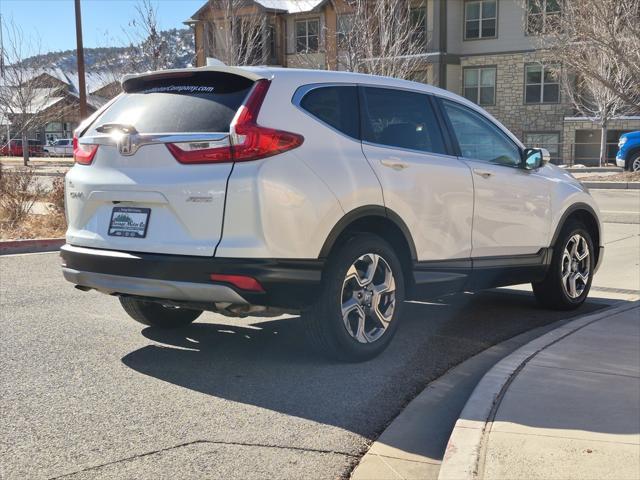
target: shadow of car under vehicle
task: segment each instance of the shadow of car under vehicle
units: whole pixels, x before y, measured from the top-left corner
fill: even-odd
[[[240,320],[214,316],[215,324],[205,320],[179,330],[165,330],[146,328],[142,332],[152,343],[125,356],[122,360],[125,365],[143,374],[196,391],[235,402],[248,404],[342,428],[373,439],[428,382],[440,376],[453,366],[494,344],[528,329],[599,308],[600,305],[586,304],[575,312],[555,312],[538,308],[531,296],[491,290],[480,294],[455,295],[430,303],[405,303],[401,327],[387,351],[371,361],[353,364],[328,361],[308,349],[304,341],[305,325],[302,318],[257,319],[251,318]]]

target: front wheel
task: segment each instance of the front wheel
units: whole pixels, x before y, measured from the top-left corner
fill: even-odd
[[[534,294],[539,303],[546,307],[555,309],[568,310],[576,308],[584,302],[590,289],[595,262],[593,244],[591,234],[581,222],[571,221],[564,226],[554,247],[552,261],[545,279],[541,282],[533,283]]]
[[[323,276],[320,293],[314,305],[302,314],[308,322],[310,343],[323,355],[339,360],[362,361],[375,357],[387,347],[397,329],[402,303],[404,299],[404,283],[401,264],[397,256],[389,244],[379,237],[369,234],[358,234],[350,239],[329,257]]]
[[[629,160],[627,166],[628,166],[627,170],[634,172],[640,172],[640,154],[637,154]]]
[[[132,318],[138,322],[148,326],[152,326],[162,328],[178,328],[186,326],[190,324],[202,314],[202,310],[195,310],[165,305],[154,302],[150,302],[129,297],[120,297],[120,301],[126,313]]]

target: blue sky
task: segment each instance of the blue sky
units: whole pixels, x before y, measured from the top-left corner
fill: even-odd
[[[5,21],[12,19],[23,28],[24,34],[38,36],[41,41],[42,52],[74,49],[75,45],[75,21],[73,0],[0,0],[0,13]],[[127,43],[127,37],[123,30],[135,15],[136,0],[82,0],[83,38],[85,48],[123,45]],[[159,22],[162,29],[185,26],[181,23],[188,18],[204,4],[207,0],[154,0],[158,7]]]

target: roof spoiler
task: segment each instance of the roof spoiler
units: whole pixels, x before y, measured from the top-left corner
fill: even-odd
[[[254,71],[250,71],[244,68],[227,66],[219,65],[221,66],[210,66],[195,68],[172,69],[142,73],[143,74],[128,74],[123,77],[122,82],[123,91],[127,92],[131,91],[140,80],[147,81],[185,77],[196,73],[209,72],[222,72],[237,75],[255,81],[265,78],[267,77]]]

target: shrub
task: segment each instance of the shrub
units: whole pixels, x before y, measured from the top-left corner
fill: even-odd
[[[64,215],[65,211],[65,201],[64,178],[56,177],[53,181],[51,190],[49,193],[49,200],[50,204],[49,207],[53,214]]]
[[[11,228],[15,227],[26,218],[36,201],[46,193],[46,189],[38,182],[34,169],[30,168],[18,168],[10,172],[0,170],[0,208],[4,222]]]

